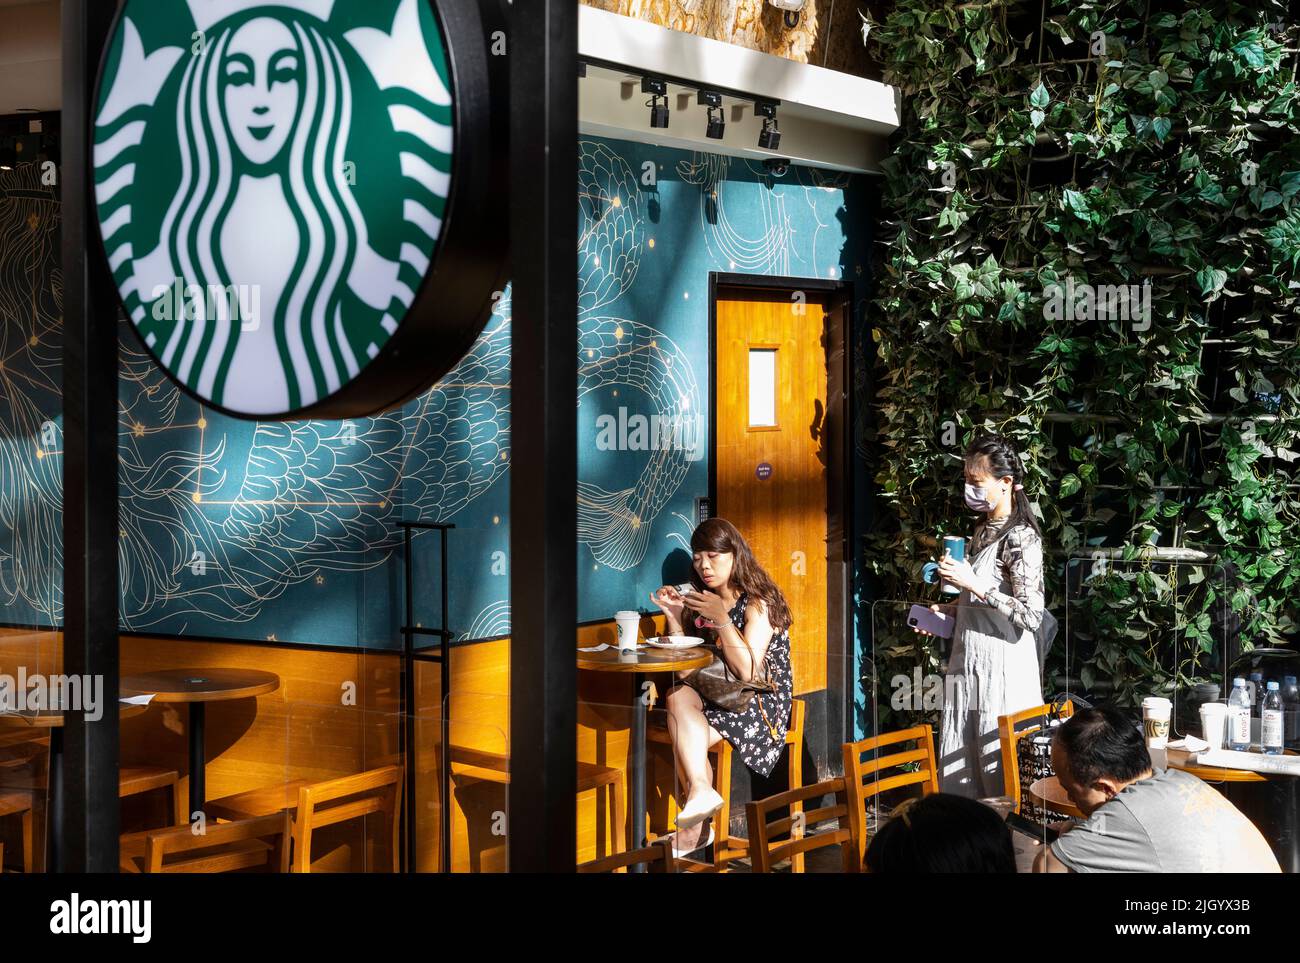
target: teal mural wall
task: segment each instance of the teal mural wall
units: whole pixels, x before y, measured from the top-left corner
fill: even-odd
[[[451,628],[464,639],[505,635],[509,628],[510,297],[503,291],[483,337],[450,375],[417,401],[377,417],[340,422],[248,423],[207,412],[173,386],[123,329],[120,384],[122,622],[124,629],[152,633],[334,645],[398,646],[402,604],[401,518],[449,522]],[[683,574],[696,496],[707,494],[708,282],[710,271],[864,281],[870,217],[856,208],[859,179],[803,168],[770,179],[760,163],[589,138],[581,142],[579,262],[579,578],[581,620],[603,619],[623,607],[648,608],[647,595],[667,578]],[[58,205],[31,165],[0,173],[0,304],[3,313],[0,453],[0,592],[8,624],[46,625],[61,622],[59,532],[61,451],[59,344]],[[439,605],[436,535],[415,541],[416,620],[436,625]]]

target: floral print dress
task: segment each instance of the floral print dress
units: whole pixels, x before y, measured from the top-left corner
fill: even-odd
[[[789,629],[774,632],[764,658],[770,677],[776,685],[775,691],[768,693],[756,693],[742,712],[731,712],[704,700],[703,712],[710,724],[730,743],[749,769],[765,777],[771,774],[781,756],[791,713],[793,681],[791,667]],[[743,637],[745,629],[747,594],[743,592],[728,613],[732,622]]]

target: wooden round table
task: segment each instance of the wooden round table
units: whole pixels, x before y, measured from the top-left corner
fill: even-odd
[[[1254,823],[1269,843],[1283,871],[1289,873],[1300,872],[1300,776],[1275,772],[1268,773],[1201,764],[1177,765],[1171,761],[1170,765],[1196,776],[1216,789]],[[1286,756],[1298,755],[1295,751],[1287,749]]]
[[[631,840],[628,849],[645,847],[646,827],[646,704],[641,695],[644,675],[650,673],[687,671],[704,667],[713,660],[713,648],[703,645],[687,649],[669,649],[643,645],[634,652],[623,653],[613,647],[597,652],[577,652],[578,669],[598,672],[631,673],[633,677],[633,695],[631,733],[632,764],[630,770]],[[644,867],[630,867],[629,871],[636,871]]]
[[[1082,819],[1084,815],[1080,809],[1073,803],[1061,785],[1057,776],[1051,775],[1039,779],[1033,782],[1029,788],[1029,794],[1035,803],[1051,811]]]
[[[49,741],[47,798],[48,812],[46,823],[46,871],[59,871],[63,838],[64,808],[64,777],[63,770],[65,711],[53,709],[42,709],[34,712],[0,712],[0,728],[40,730],[48,733]],[[147,711],[147,706],[136,704],[118,704],[119,720],[139,715]]]
[[[123,695],[153,694],[155,703],[187,703],[189,715],[189,812],[191,821],[202,811],[206,800],[205,773],[206,762],[205,743],[206,703],[254,697],[275,691],[281,685],[279,676],[271,672],[253,669],[213,667],[154,671],[126,677],[120,681]]]

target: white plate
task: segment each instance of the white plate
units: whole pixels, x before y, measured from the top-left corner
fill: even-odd
[[[664,636],[646,639],[647,644],[655,647],[671,649],[686,649],[695,647],[705,644],[702,638],[687,636]]]

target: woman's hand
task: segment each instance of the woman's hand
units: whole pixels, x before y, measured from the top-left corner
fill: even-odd
[[[912,626],[913,631],[924,636],[934,636],[934,634],[917,626]],[[943,611],[941,606],[937,604],[934,604],[929,607],[931,611],[941,615]]]
[[[961,589],[966,589],[975,594],[982,594],[983,585],[976,574],[973,568],[966,559],[956,560],[946,551],[943,557],[938,564],[938,571],[942,580]]]
[[[702,592],[696,591],[688,592],[683,596],[686,606],[710,622],[714,628],[720,628],[730,622],[730,615],[726,604],[718,594],[706,590]]]
[[[667,626],[669,630],[668,634],[682,634],[684,611],[685,604],[682,596],[674,586],[665,585],[650,595],[650,599],[666,616]]]

